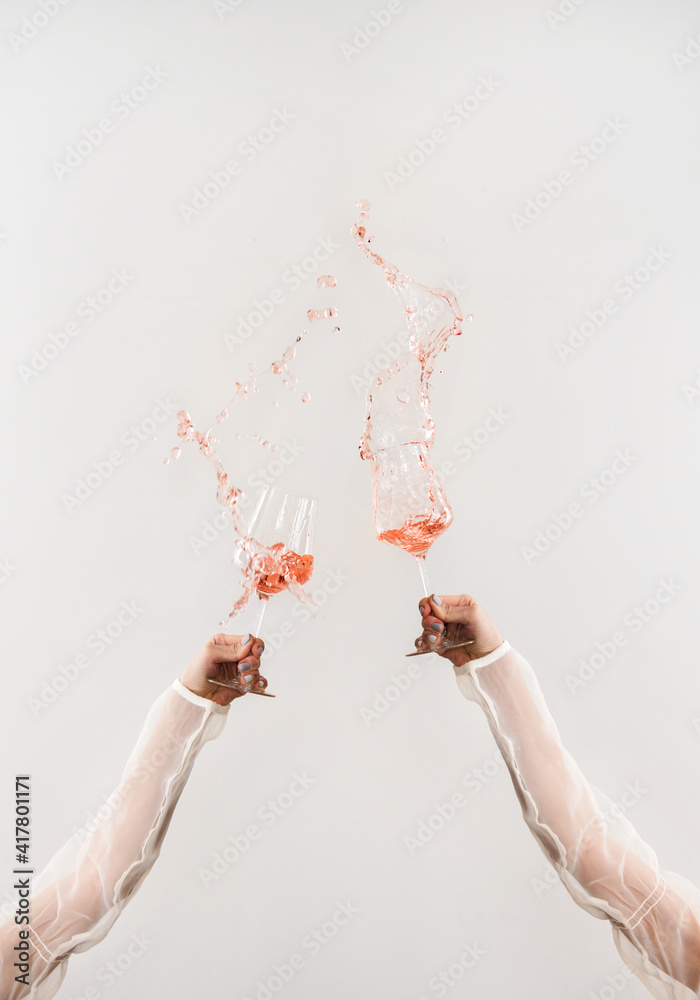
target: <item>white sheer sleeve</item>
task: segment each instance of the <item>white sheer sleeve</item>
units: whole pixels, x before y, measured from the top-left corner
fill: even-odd
[[[495,652],[455,669],[458,685],[464,696],[481,706],[506,763],[528,827],[574,900],[592,915],[610,920],[615,943],[623,960],[658,1000],[689,1000],[700,996],[700,891],[688,881],[672,873],[660,872],[655,854],[608,799],[588,782],[562,743],[535,676],[526,660],[505,642]]]
[[[18,939],[14,920],[0,926],[0,1000],[19,1000],[22,996],[47,1000],[55,995],[65,975],[68,957],[73,953],[84,951],[104,938],[127,902],[136,892],[158,856],[174,810],[201,747],[222,732],[229,709],[195,695],[177,681],[154,702],[115,792],[98,814],[98,821],[76,833],[34,880],[31,908],[29,988],[15,981],[13,949]]]

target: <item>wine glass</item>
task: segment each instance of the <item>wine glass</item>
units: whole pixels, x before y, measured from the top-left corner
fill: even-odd
[[[244,574],[247,595],[254,590],[259,600],[257,619],[251,635],[259,636],[265,611],[270,597],[288,588],[296,596],[303,596],[301,589],[312,575],[314,559],[312,554],[313,534],[317,504],[315,499],[295,495],[267,485],[258,498],[246,528],[246,534],[239,537],[233,561]],[[275,696],[253,688],[248,688],[240,681],[222,686],[270,697]]]
[[[371,455],[374,527],[376,536],[380,541],[394,545],[414,556],[420,573],[424,595],[431,595],[426,568],[426,556],[433,543],[452,523],[453,514],[441,485],[432,468],[426,444],[415,442],[378,450]],[[469,645],[475,640],[458,642],[447,639],[443,634],[433,646],[407,654],[413,656]]]

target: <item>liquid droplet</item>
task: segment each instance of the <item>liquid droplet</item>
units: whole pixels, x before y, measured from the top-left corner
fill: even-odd
[[[174,446],[171,450],[171,457],[174,461],[179,458],[181,454],[181,448],[178,446]]]
[[[317,288],[335,287],[337,282],[335,277],[331,275],[320,275],[317,280]]]
[[[434,426],[430,413],[430,381],[438,355],[445,349],[450,338],[461,334],[462,315],[456,298],[442,289],[432,289],[418,284],[368,246],[365,225],[369,218],[363,203],[361,216],[353,230],[358,246],[369,259],[383,270],[387,282],[398,296],[404,312],[408,329],[408,351],[374,377],[368,395],[365,429],[360,448],[361,458],[371,460],[374,489],[375,531],[380,541],[396,545],[417,556],[422,556],[452,521],[452,510],[430,463],[429,450],[433,440]],[[405,517],[394,517],[395,489],[404,490]],[[391,482],[390,504],[380,488],[382,481]],[[398,404],[412,401],[415,413],[401,409]]]
[[[301,401],[305,403],[310,401],[311,397],[309,393],[304,391],[301,395]]]
[[[340,333],[340,327],[338,326],[334,326],[333,328],[333,332],[336,333]]]

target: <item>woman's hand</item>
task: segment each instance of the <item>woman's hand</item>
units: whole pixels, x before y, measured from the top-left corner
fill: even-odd
[[[451,662],[456,667],[488,654],[498,647],[503,641],[493,622],[470,595],[447,596],[434,595],[421,599],[419,607],[422,617],[423,634],[414,644],[421,650],[430,648]],[[440,653],[440,642],[443,637],[453,641],[475,640],[472,645],[460,647]]]
[[[235,683],[239,676],[248,688],[256,687],[263,691],[267,686],[267,680],[259,674],[261,655],[264,649],[264,643],[258,638],[248,635],[244,637],[225,634],[217,634],[208,641],[190,662],[180,679],[182,684],[195,694],[213,701],[219,705],[225,706],[235,699],[243,696],[244,692],[210,682],[217,679],[224,683]]]

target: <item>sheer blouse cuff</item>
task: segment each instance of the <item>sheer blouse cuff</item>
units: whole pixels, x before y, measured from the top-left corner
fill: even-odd
[[[647,897],[641,905],[630,915],[627,925],[630,929],[634,929],[651,911],[660,901],[665,894],[667,889],[667,883],[660,874],[657,874],[656,885],[654,889]]]
[[[191,691],[178,679],[174,681],[172,686],[175,691],[185,699],[209,712],[222,715],[227,715],[229,711],[230,705],[225,706],[221,706],[208,699],[195,694]]]
[[[511,649],[509,641],[503,641],[495,650],[481,657],[469,661],[462,666],[454,668],[456,676],[459,677],[469,673],[474,668],[487,666],[501,658],[506,653]]]

